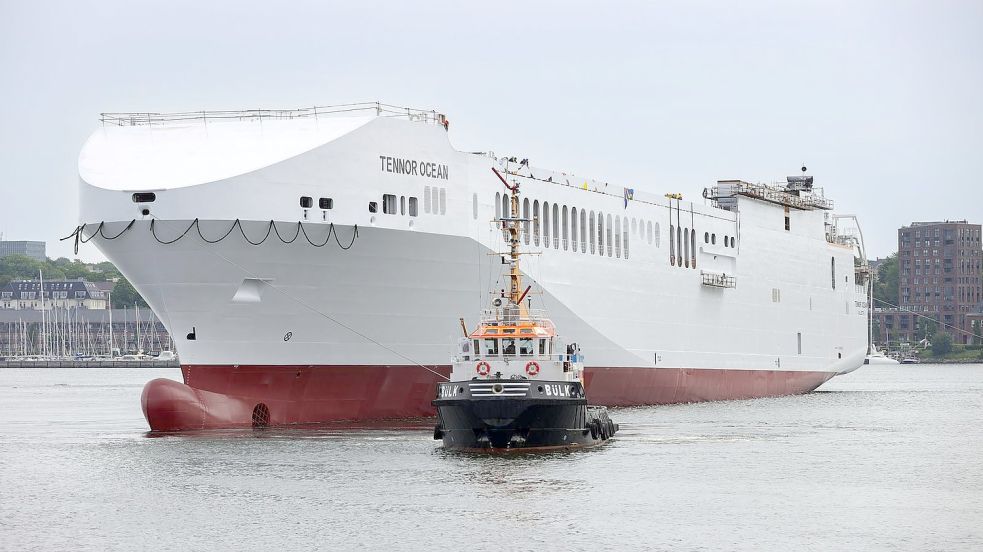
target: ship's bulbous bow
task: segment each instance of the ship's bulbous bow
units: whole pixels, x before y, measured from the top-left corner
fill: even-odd
[[[257,405],[230,396],[197,389],[171,379],[159,378],[146,383],[142,393],[141,402],[144,415],[152,431],[181,431],[218,428],[250,427],[257,424],[264,425],[269,423],[269,410],[260,408],[260,417],[254,421]]]

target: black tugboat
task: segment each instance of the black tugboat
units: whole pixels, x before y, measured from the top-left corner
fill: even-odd
[[[496,172],[511,192],[511,216],[499,220],[509,239],[510,289],[507,296],[496,297],[483,313],[478,328],[460,340],[460,351],[454,361],[449,381],[438,384],[434,405],[439,415],[434,437],[442,440],[445,447],[453,449],[499,450],[568,448],[597,445],[611,438],[619,428],[608,416],[606,407],[588,405],[583,379],[583,358],[575,343],[566,344],[557,334],[554,324],[542,313],[528,308],[523,302],[530,288],[523,291],[519,266],[519,225],[527,220],[519,218],[519,182],[510,185]]]

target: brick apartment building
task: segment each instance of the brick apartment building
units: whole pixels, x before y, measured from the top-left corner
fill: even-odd
[[[899,308],[875,308],[874,316],[879,326],[878,340],[882,343],[917,342],[933,322],[924,317],[932,318],[937,329],[949,333],[955,343],[972,344],[973,321],[981,318],[983,311],[983,245],[981,241],[981,225],[960,221],[915,222],[898,230]]]

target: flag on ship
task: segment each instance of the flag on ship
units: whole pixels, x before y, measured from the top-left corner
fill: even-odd
[[[635,189],[629,188],[624,188],[624,208],[627,208],[628,202],[628,201],[633,200],[634,190]]]

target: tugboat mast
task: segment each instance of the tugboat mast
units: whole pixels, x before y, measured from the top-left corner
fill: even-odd
[[[510,191],[510,213],[508,218],[499,219],[508,226],[506,226],[509,236],[509,254],[511,266],[510,271],[510,283],[509,302],[521,308],[521,301],[525,295],[522,286],[520,266],[520,258],[522,254],[519,249],[520,239],[520,224],[529,220],[520,218],[519,195],[519,182],[515,180],[511,186],[496,169],[491,168],[502,182]]]

